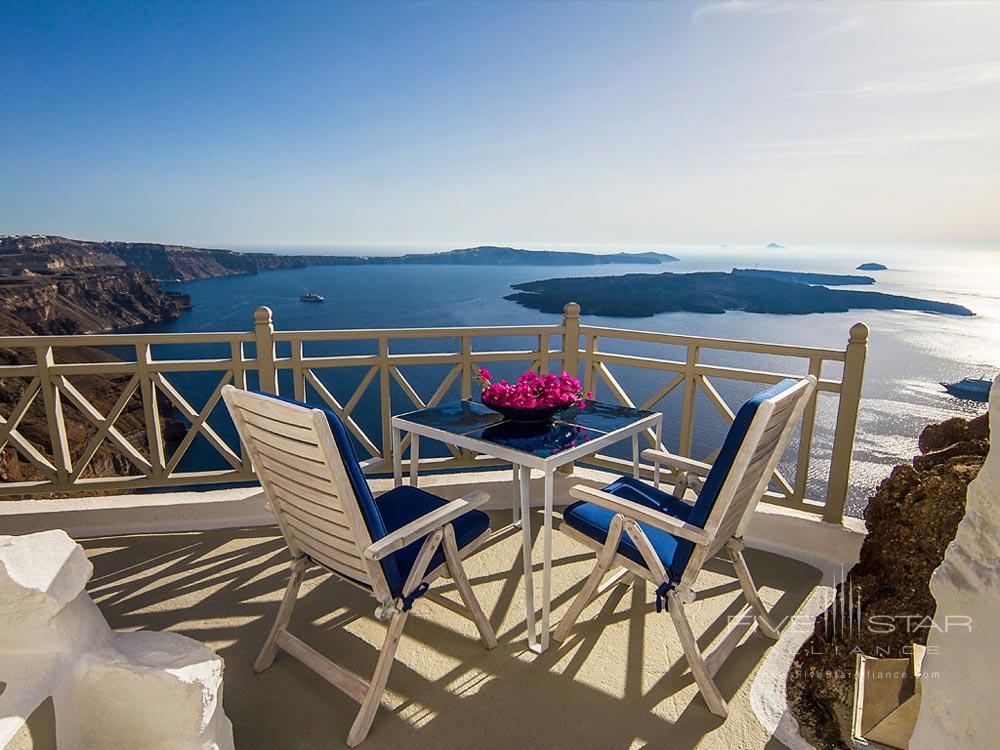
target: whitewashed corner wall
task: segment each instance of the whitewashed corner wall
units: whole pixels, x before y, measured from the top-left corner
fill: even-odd
[[[911,750],[977,750],[997,747],[1000,736],[1000,713],[996,709],[1000,695],[997,678],[1000,667],[1000,504],[1000,380],[998,376],[993,385],[990,398],[990,417],[991,447],[983,468],[968,489],[966,513],[940,567],[933,574],[930,587],[937,604],[935,624],[928,637],[928,652],[923,662],[922,701],[917,723],[909,745]]]
[[[25,743],[25,718],[51,698],[54,709],[55,737],[58,750],[131,750],[154,747],[163,750],[230,750],[234,747],[231,723],[222,711],[222,659],[201,643],[178,634],[149,632],[119,633],[112,631],[84,588],[94,571],[82,548],[60,529],[22,536],[0,536],[0,681],[7,685],[0,697],[0,749]]]

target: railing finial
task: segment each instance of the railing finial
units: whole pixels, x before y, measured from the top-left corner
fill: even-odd
[[[259,306],[254,313],[254,332],[256,355],[256,359],[260,390],[264,393],[279,395],[278,387],[277,374],[275,366],[276,354],[274,339],[274,331],[271,308],[264,306]]]
[[[268,325],[272,324],[273,318],[272,310],[266,306],[260,306],[254,310],[254,319],[255,325]]]
[[[562,369],[574,376],[579,376],[579,366],[580,306],[575,302],[565,303],[562,328],[563,334],[563,347]]]
[[[858,322],[851,327],[849,343],[866,343],[868,339],[870,329],[864,322]]]

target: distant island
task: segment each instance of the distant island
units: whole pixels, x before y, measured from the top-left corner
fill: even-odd
[[[888,270],[886,266],[880,263],[874,262],[870,262],[866,263],[863,263],[857,266],[856,270],[871,271],[877,271]]]
[[[775,242],[771,242],[765,246],[766,248],[775,249],[785,249],[787,248],[783,245],[779,244]]]
[[[767,278],[811,284],[829,286],[858,285],[870,285],[876,283],[875,279],[869,276],[832,274],[756,269],[745,269],[733,268],[731,274],[761,278]]]
[[[646,264],[657,264],[679,261],[677,257],[667,254],[655,252],[600,254],[570,251],[541,251],[492,246],[481,246],[427,254],[409,254],[397,257],[392,256],[366,259],[371,263],[425,265],[513,265],[536,266],[565,265]]]
[[[728,311],[777,314],[799,314],[848,311],[854,309],[878,309],[909,310],[967,316],[974,314],[962,305],[868,291],[836,290],[794,281],[738,273],[699,272],[689,273],[631,274],[607,277],[557,278],[516,284],[512,288],[520,290],[504,298],[526,307],[548,313],[558,313],[569,300],[579,302],[583,314],[617,317],[646,317],[666,312],[722,313]]]

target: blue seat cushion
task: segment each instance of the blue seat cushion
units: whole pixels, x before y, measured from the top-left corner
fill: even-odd
[[[389,533],[449,502],[431,493],[410,486],[403,485],[386,492],[374,500]],[[461,550],[489,529],[489,517],[481,511],[470,510],[452,522],[458,547]],[[399,587],[392,589],[393,596],[403,596],[401,589],[413,566],[426,537],[422,537],[391,555],[400,577]],[[427,568],[428,572],[445,563],[443,548],[439,547]]]
[[[280,401],[310,409],[319,409],[326,418],[341,456],[346,472],[371,539],[376,541],[386,536],[388,530],[375,501],[356,455],[354,445],[346,426],[337,414],[325,407],[301,402],[288,398],[263,394]],[[391,555],[380,562],[389,587],[394,594],[400,589],[405,581],[405,574],[401,575]]]
[[[693,510],[691,503],[632,478],[623,476],[607,486],[603,491],[682,520],[687,521]],[[675,537],[669,533],[640,522],[639,523],[672,581],[680,580],[694,547],[692,542]],[[606,540],[614,512],[589,502],[579,501],[567,507],[563,513],[564,522],[572,528],[601,543]],[[646,566],[641,554],[627,533],[623,533],[617,552],[640,565]]]
[[[603,491],[659,511],[697,527],[704,528],[727,478],[731,467],[760,405],[797,383],[796,379],[786,379],[757,394],[745,402],[737,413],[718,456],[713,465],[696,500],[693,504],[629,477],[622,477],[606,487]],[[694,543],[640,522],[641,527],[671,579],[676,582],[680,579],[694,549]],[[564,521],[572,528],[602,543],[606,540],[614,512],[582,500],[569,506],[563,512]],[[624,533],[618,547],[618,553],[644,566],[645,562],[632,541]]]

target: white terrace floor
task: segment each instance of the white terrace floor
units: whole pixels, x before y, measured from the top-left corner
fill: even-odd
[[[694,685],[668,617],[654,613],[654,594],[645,583],[617,587],[588,608],[567,641],[538,656],[526,650],[519,532],[511,528],[509,512],[492,511],[494,538],[466,563],[473,584],[501,644],[490,653],[482,648],[471,623],[432,601],[419,600],[406,629],[384,702],[363,748],[387,748],[765,748],[783,748],[756,719],[749,698],[752,681],[771,643],[753,629],[716,678],[731,710],[725,722],[709,712]],[[275,526],[256,526],[232,529],[104,536],[81,540],[96,569],[89,590],[113,628],[176,631],[207,643],[226,660],[224,706],[234,725],[237,748],[340,748],[357,708],[352,701],[290,657],[281,655],[269,671],[257,676],[249,668],[271,622],[286,581],[288,556]],[[318,649],[362,675],[371,673],[384,628],[373,618],[373,599],[330,576],[314,573],[307,577],[291,629]],[[795,613],[822,579],[819,570],[802,562],[755,549],[746,554],[765,601],[779,620]],[[702,647],[715,639],[738,610],[738,586],[728,565],[718,560],[700,580],[699,602],[688,608]],[[593,555],[557,532],[554,536],[553,622],[557,622],[593,565]],[[446,580],[433,589],[457,602],[455,588]],[[535,510],[532,526],[538,530],[542,515]]]

